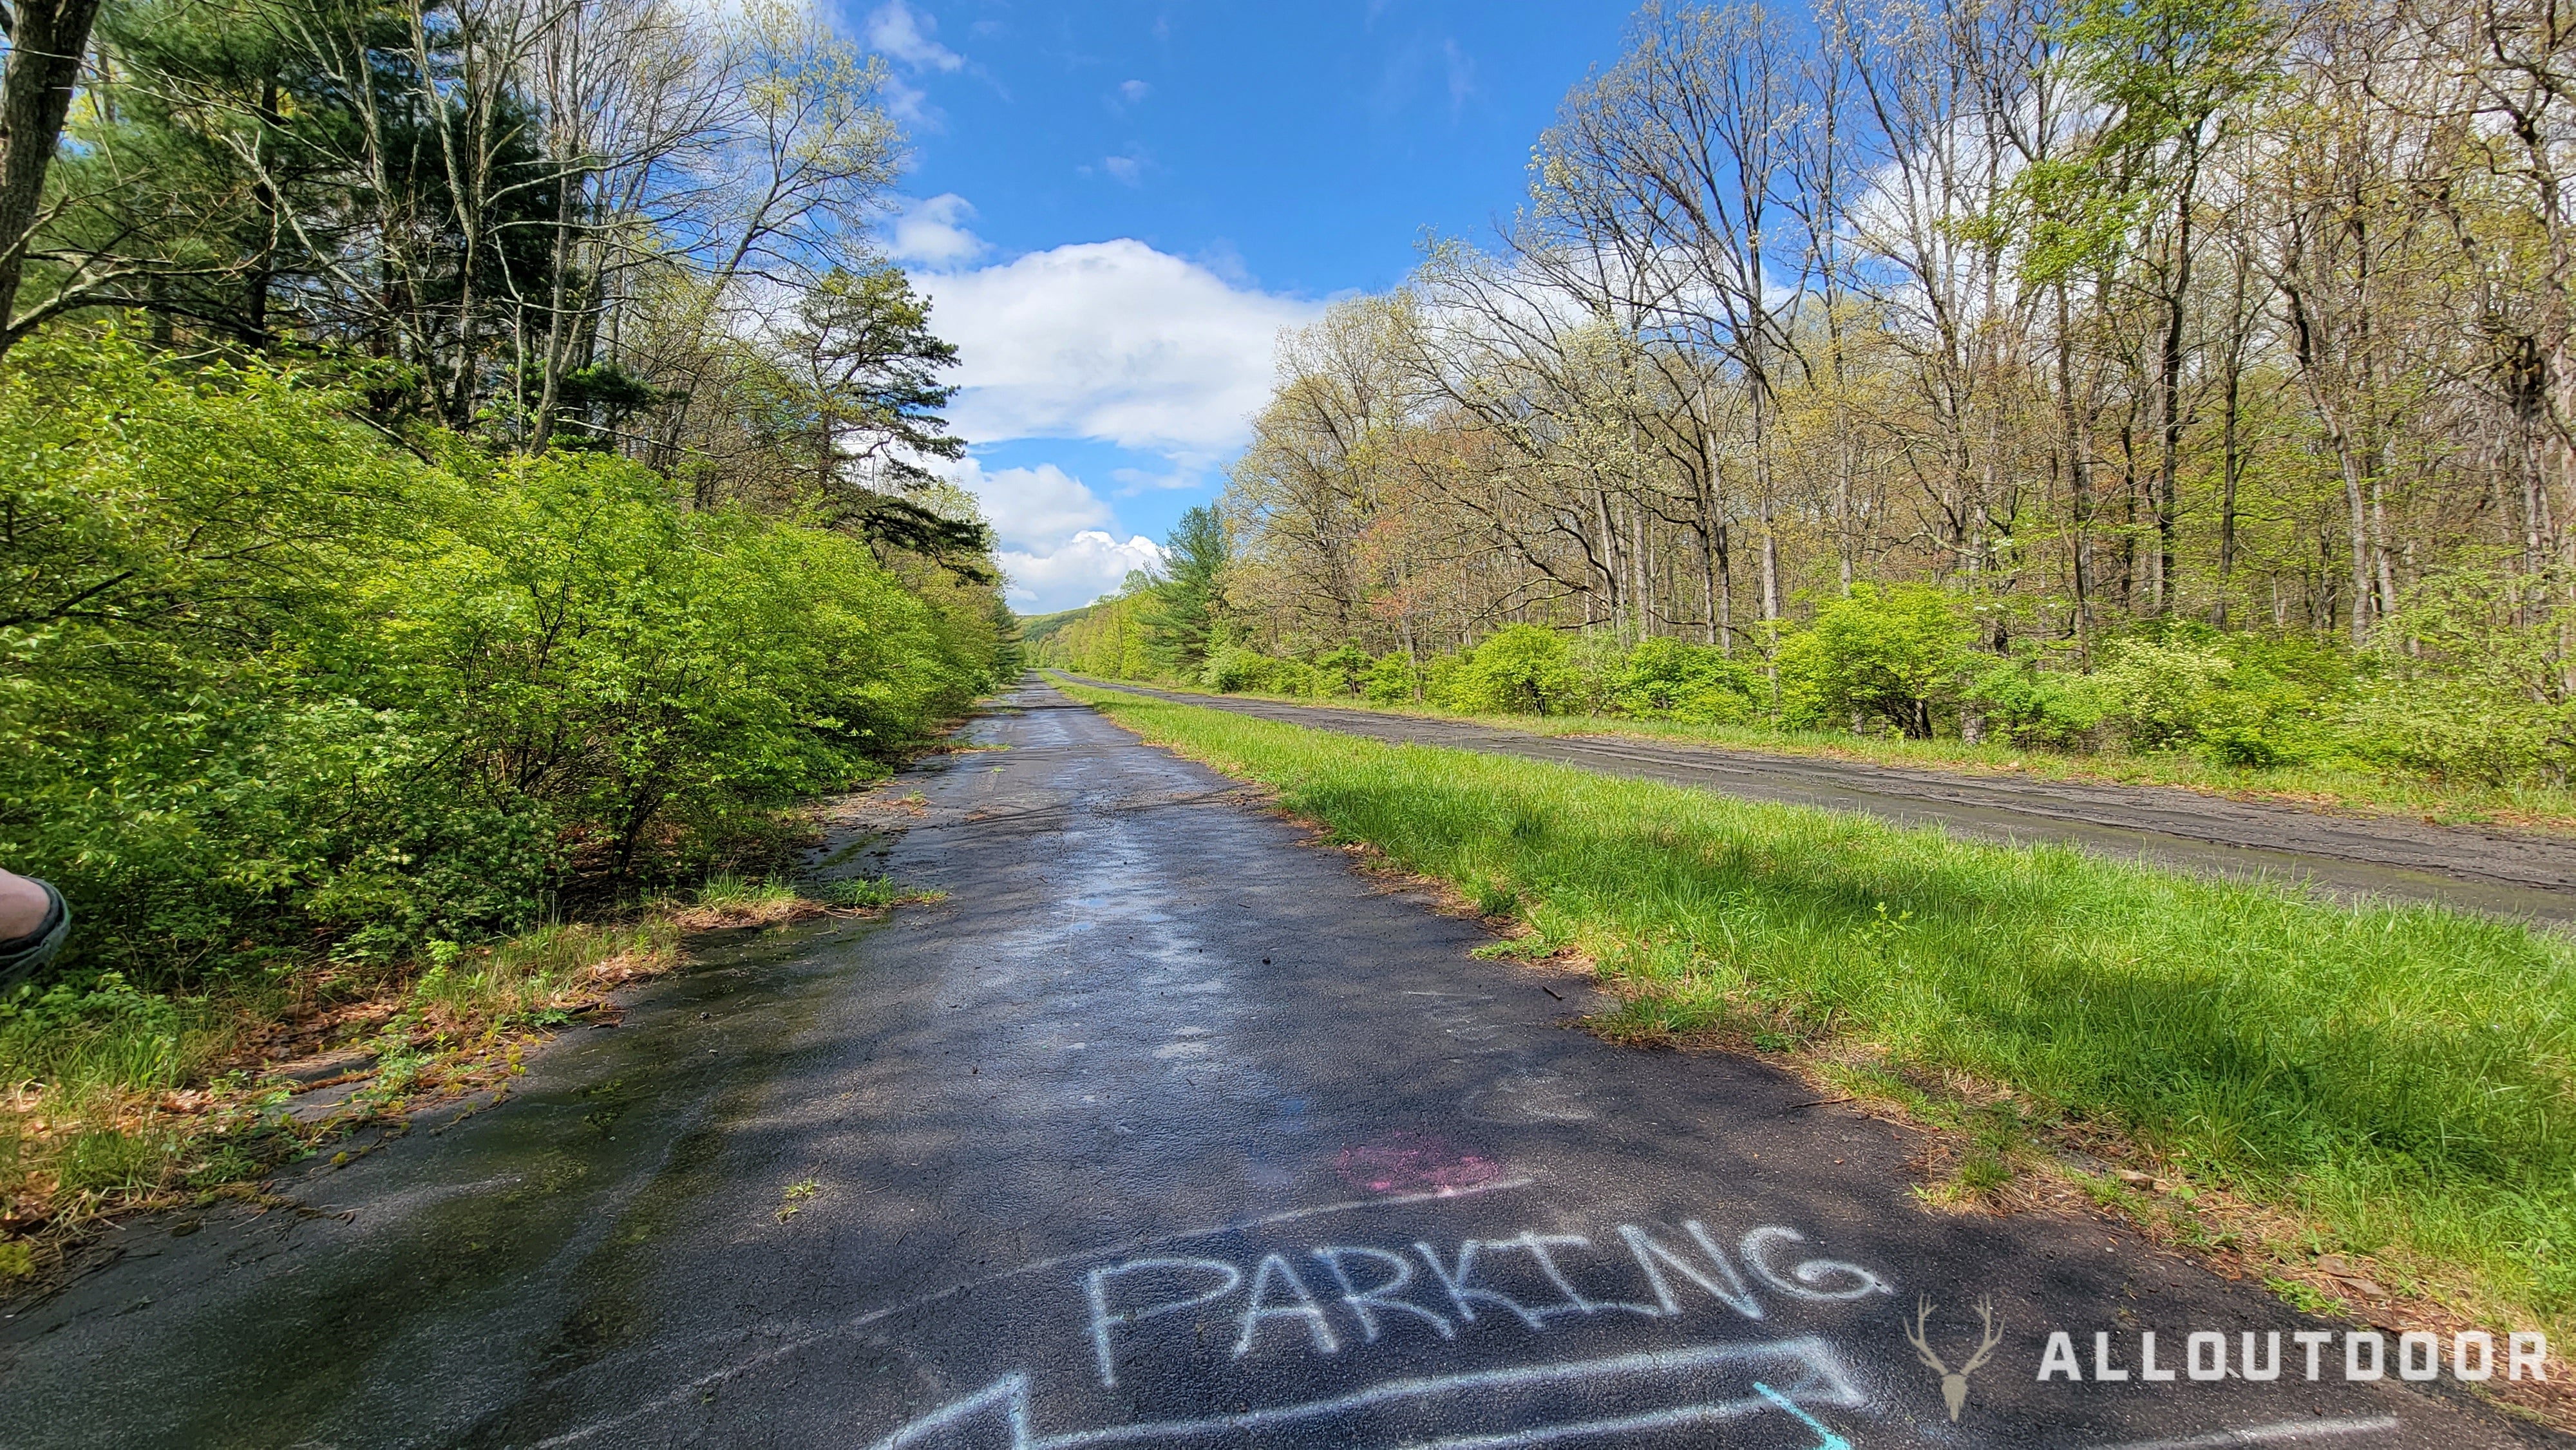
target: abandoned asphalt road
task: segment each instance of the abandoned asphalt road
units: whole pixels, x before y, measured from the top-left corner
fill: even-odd
[[[1941,1215],[1916,1202],[1908,1137],[1738,1059],[1619,1050],[1569,1025],[1585,996],[1568,978],[1469,958],[1481,931],[1377,884],[1232,796],[1224,779],[1151,750],[1050,690],[1028,687],[971,730],[999,750],[946,755],[892,785],[924,800],[900,838],[843,840],[826,870],[880,870],[951,895],[877,925],[832,922],[705,947],[698,966],[639,992],[618,1029],[574,1031],[541,1055],[511,1101],[275,1185],[306,1208],[135,1222],[114,1236],[115,1261],[0,1322],[0,1445],[43,1446],[946,1446],[1847,1446],[2495,1446],[2528,1438],[2437,1384],[2353,1383],[2332,1340],[2314,1382],[2296,1333],[2320,1327],[2089,1220]],[[2143,1378],[2146,1332],[2165,1371],[2281,1334],[2278,1380]],[[1924,1340],[1966,1390],[1957,1421],[1905,1332],[1928,1298]],[[2050,1331],[2068,1333],[2084,1380],[2038,1379]],[[1979,1359],[1981,1299],[1999,1337]],[[2103,1350],[2133,1378],[2094,1380]]]
[[[2279,804],[2228,799],[2171,787],[2139,787],[1933,771],[1617,736],[1547,736],[1458,720],[1144,688],[1123,682],[1085,680],[1087,684],[1391,742],[1410,742],[1515,755],[1766,801],[1852,811],[1993,840],[2063,842],[2112,856],[2174,868],[2305,883],[2335,897],[2438,902],[2470,910],[2560,924],[2576,922],[2576,839],[2509,830],[2442,826],[2383,816],[2338,815]]]

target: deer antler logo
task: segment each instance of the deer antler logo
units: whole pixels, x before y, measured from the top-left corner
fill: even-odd
[[[1923,1364],[1941,1376],[1942,1395],[1952,1423],[1958,1420],[1967,1400],[1969,1376],[1986,1363],[2001,1342],[2003,1332],[1996,1326],[1990,1297],[1981,1298],[1976,1307],[1983,1327],[1980,1343],[1974,1353],[1954,1371],[1930,1346],[1924,1331],[1929,1314],[1937,1307],[1926,1295],[1918,1299],[1918,1315],[1905,1334]]]

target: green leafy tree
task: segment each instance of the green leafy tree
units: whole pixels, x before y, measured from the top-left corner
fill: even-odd
[[[1449,683],[1451,704],[1475,712],[1539,715],[1565,712],[1581,698],[1582,682],[1564,638],[1556,632],[1536,625],[1518,624],[1504,628],[1475,647]]]
[[[2077,77],[2108,115],[2086,149],[2070,161],[2050,161],[2030,169],[2019,183],[2033,229],[2027,269],[2036,281],[2063,282],[2070,274],[2122,272],[2156,300],[2153,399],[2158,450],[2152,506],[2155,540],[2147,581],[2156,614],[2166,611],[2178,591],[2179,478],[2187,419],[2183,391],[2201,190],[2207,159],[2228,108],[2274,73],[2274,18],[2260,0],[2080,0],[2061,33]]]
[[[938,481],[921,460],[963,457],[965,442],[950,433],[941,412],[958,390],[940,377],[958,363],[957,349],[929,331],[930,306],[901,270],[887,265],[856,274],[835,267],[806,292],[799,305],[799,323],[778,341],[776,373],[788,439],[811,459],[811,493],[831,520],[858,533],[980,572],[991,543],[988,529],[925,506],[918,497]]]
[[[1884,722],[1910,738],[1931,738],[1939,712],[1954,705],[1974,661],[1968,626],[1952,598],[1932,586],[1902,585],[1884,589],[1857,583],[1851,594],[1820,609],[1812,627],[1785,640],[1777,654],[1784,713],[1789,722],[1811,728],[1841,729],[1874,720]]]
[[[1232,556],[1230,536],[1216,508],[1203,505],[1185,511],[1166,540],[1161,580],[1154,586],[1145,617],[1147,647],[1158,667],[1176,678],[1195,679],[1205,670],[1211,650],[1220,644],[1223,631],[1223,587]]]
[[[1654,637],[1638,642],[1613,682],[1612,699],[1619,712],[1640,718],[1681,720],[1696,723],[1737,723],[1754,717],[1756,676],[1746,666],[1707,646],[1697,646],[1665,637]]]

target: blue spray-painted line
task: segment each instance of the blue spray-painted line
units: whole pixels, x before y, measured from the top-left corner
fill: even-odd
[[[1752,1386],[1756,1392],[1799,1420],[1818,1435],[1819,1441],[1814,1450],[1851,1450],[1849,1442],[1827,1428],[1789,1398],[1757,1380]]]

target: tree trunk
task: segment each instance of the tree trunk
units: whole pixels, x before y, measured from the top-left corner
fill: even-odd
[[[2222,452],[2222,486],[2217,591],[2214,622],[2222,630],[2228,626],[2233,572],[2237,547],[2237,501],[2243,466],[2241,430],[2243,361],[2246,338],[2245,310],[2251,261],[2240,246],[2236,260],[2229,340],[2223,386]]]
[[[549,310],[539,403],[532,430],[531,451],[543,452],[550,442],[566,355],[567,274],[570,268],[573,227],[573,199],[581,184],[580,173],[569,170],[557,180],[558,192],[548,294]]]
[[[2178,595],[2176,534],[2178,523],[2178,464],[2184,428],[2181,406],[2184,329],[2192,258],[2192,204],[2198,161],[2196,149],[2185,169],[2176,204],[2176,235],[2173,279],[2167,290],[2165,327],[2159,349],[2158,405],[2161,436],[2155,498],[2153,502],[2156,542],[2150,585],[2151,609],[2160,617],[2170,610]]]
[[[16,305],[33,233],[41,219],[44,182],[57,149],[101,0],[23,0],[8,31],[10,47],[0,88],[0,322],[0,353],[16,343],[32,328],[37,318],[21,319]]]
[[[2094,586],[2092,549],[2089,531],[2092,507],[2089,437],[2075,393],[2071,309],[2063,282],[2055,286],[2057,322],[2056,368],[2064,446],[2066,450],[2072,542],[2070,563],[2075,600],[2075,622],[2080,652],[2089,662],[2091,601]]]

